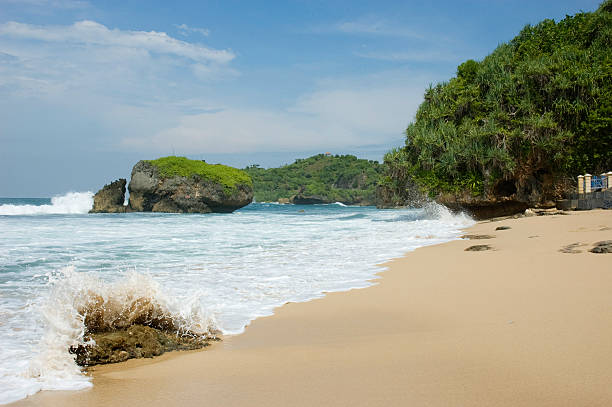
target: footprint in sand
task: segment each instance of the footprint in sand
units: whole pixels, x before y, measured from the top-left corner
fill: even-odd
[[[578,243],[573,243],[563,247],[559,250],[560,252],[564,253],[575,254],[580,253],[583,251],[577,249],[577,248],[582,246],[586,246],[586,244],[584,243],[576,242]]]
[[[469,234],[461,236],[461,238],[466,239],[472,240],[491,239],[495,238],[495,236],[489,235],[472,234]]]
[[[483,251],[492,250],[493,248],[489,245],[473,245],[475,246],[471,246],[465,249],[465,251]]]

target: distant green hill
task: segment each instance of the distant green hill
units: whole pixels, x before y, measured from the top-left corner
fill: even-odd
[[[305,159],[297,159],[295,163],[278,168],[265,169],[255,165],[244,169],[250,175],[253,181],[255,199],[259,202],[290,201],[294,203],[328,203],[341,202],[347,204],[375,205],[375,190],[382,173],[382,166],[376,161],[359,159],[351,155],[333,156],[321,154]]]
[[[387,154],[384,161],[387,169],[382,184],[382,198],[390,204],[403,204],[415,188],[442,201],[466,202],[511,200],[528,206],[559,198],[571,189],[576,175],[587,172],[594,174],[612,170],[612,0],[607,0],[595,11],[568,16],[561,21],[545,20],[535,26],[527,25],[510,43],[503,43],[481,61],[468,60],[458,67],[456,77],[427,89],[414,121],[407,127],[405,145]]]

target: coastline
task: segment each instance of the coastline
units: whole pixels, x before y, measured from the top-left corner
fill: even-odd
[[[75,392],[41,392],[10,406],[59,405],[68,406],[159,405],[199,405],[210,403],[226,406],[399,405],[432,406],[584,406],[612,405],[611,373],[612,357],[612,273],[611,256],[586,252],[595,242],[612,239],[612,212],[601,210],[558,215],[479,222],[464,233],[495,235],[490,240],[463,240],[423,247],[389,263],[374,287],[331,294],[306,303],[291,303],[277,309],[273,316],[256,319],[241,335],[231,336],[203,351],[173,353],[151,360],[136,360],[93,368],[94,388]],[[468,253],[463,249],[479,244],[490,244],[495,250]],[[563,253],[558,250],[573,243],[587,244],[576,248],[580,253]],[[494,231],[498,225],[509,225],[510,230]]]

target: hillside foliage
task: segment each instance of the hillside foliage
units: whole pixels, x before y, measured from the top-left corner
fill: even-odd
[[[259,202],[274,202],[282,198],[289,199],[299,193],[305,196],[317,196],[328,202],[341,202],[349,204],[359,203],[364,204],[375,204],[375,190],[382,173],[382,165],[376,161],[361,159],[351,155],[340,155],[332,156],[320,154],[304,159],[298,159],[292,164],[276,168],[265,169],[255,165],[246,168],[245,170],[253,180],[255,200]]]
[[[407,127],[405,145],[385,154],[386,173],[381,183],[388,199],[398,204],[405,200],[410,189],[415,187],[433,197],[441,193],[470,194],[475,197],[494,195],[506,187],[511,194],[516,189],[550,180],[571,179],[582,173],[598,174],[612,169],[612,0],[607,0],[596,11],[567,16],[562,21],[545,20],[534,26],[528,25],[510,42],[502,44],[481,61],[469,60],[458,66],[456,77],[427,89],[414,121]]]

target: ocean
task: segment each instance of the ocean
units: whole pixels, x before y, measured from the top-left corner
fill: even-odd
[[[81,371],[68,351],[69,347],[83,342],[85,309],[91,309],[97,297],[114,304],[118,313],[124,312],[123,306],[136,298],[144,298],[160,307],[180,326],[193,332],[219,330],[225,335],[238,334],[255,318],[272,314],[275,308],[289,302],[301,302],[321,297],[326,293],[367,287],[376,283],[377,273],[383,270],[380,264],[417,248],[458,238],[462,229],[474,223],[468,216],[453,214],[434,204],[420,209],[380,210],[373,207],[355,207],[338,204],[304,206],[254,203],[231,214],[161,214],[157,213],[87,214],[92,205],[92,192],[81,192],[52,198],[28,199],[0,198],[0,405],[18,400],[41,390],[76,390],[92,386],[90,378]]]

